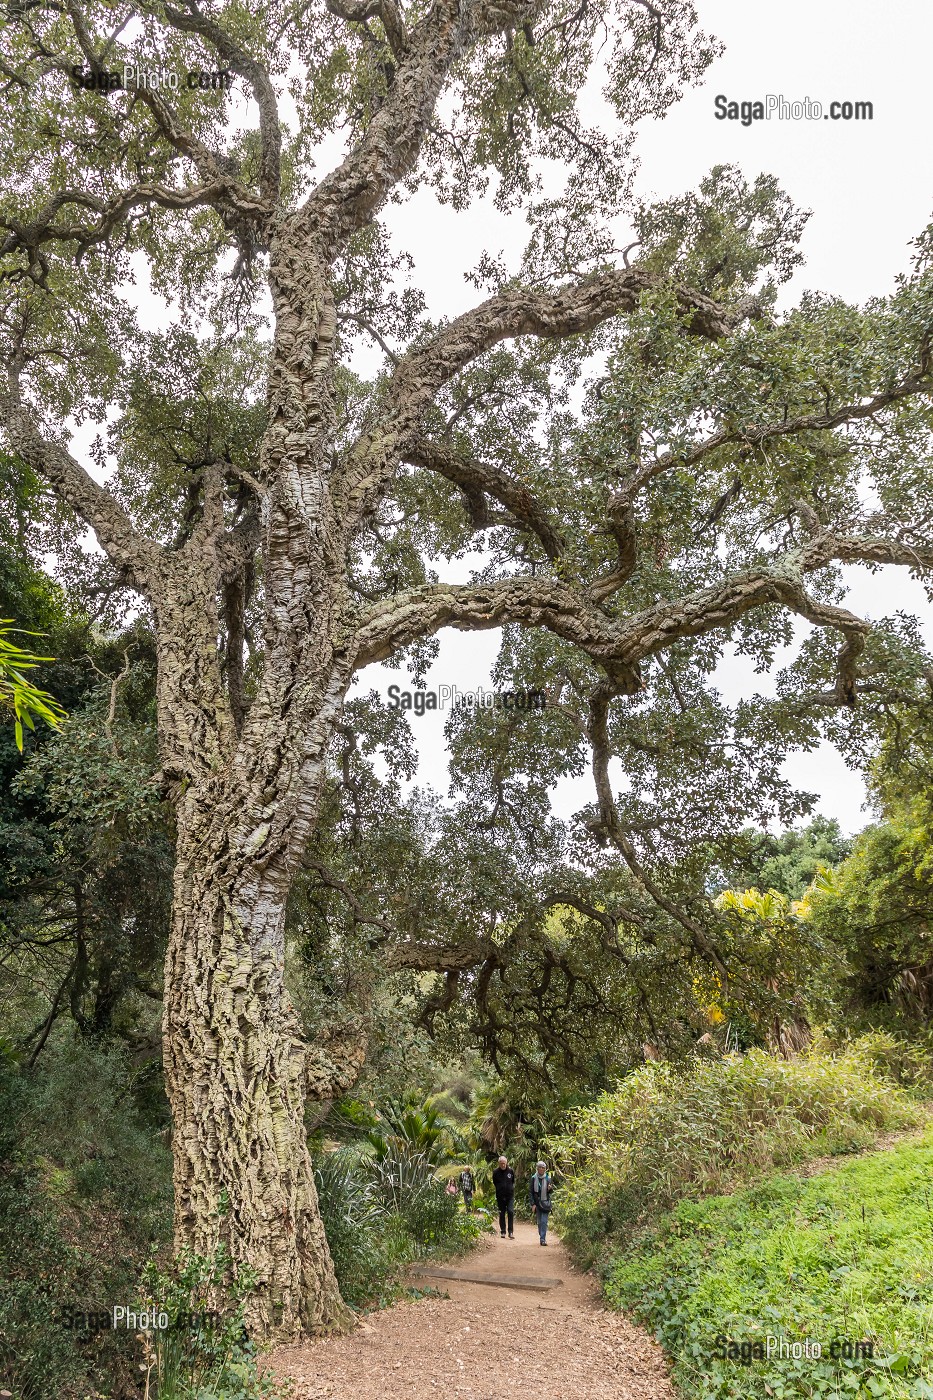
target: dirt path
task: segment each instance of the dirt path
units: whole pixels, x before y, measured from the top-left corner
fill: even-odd
[[[276,1351],[269,1360],[276,1373],[294,1380],[294,1400],[501,1400],[510,1395],[525,1395],[537,1400],[676,1400],[661,1351],[648,1335],[618,1314],[601,1309],[595,1281],[575,1270],[559,1240],[553,1238],[541,1249],[534,1226],[517,1221],[515,1242],[503,1241],[497,1235],[445,1269],[470,1279],[412,1275],[412,1282],[422,1287],[432,1286],[449,1296],[407,1301],[368,1316],[352,1334]]]
[[[839,1153],[818,1157],[786,1169],[786,1174],[802,1177],[811,1177],[829,1170],[837,1169],[854,1159],[893,1149],[912,1142],[920,1142],[933,1127],[933,1114],[924,1106],[920,1107],[926,1115],[926,1121],[921,1126],[889,1133],[880,1136],[865,1147],[851,1153]],[[784,1174],[785,1169],[775,1169],[780,1171]]]

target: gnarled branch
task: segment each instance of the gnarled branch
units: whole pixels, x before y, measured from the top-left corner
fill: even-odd
[[[360,519],[371,507],[384,482],[396,466],[403,443],[419,433],[421,417],[438,392],[473,361],[505,340],[528,336],[554,340],[591,331],[612,317],[636,311],[644,292],[669,288],[677,301],[686,332],[714,339],[731,334],[745,318],[759,314],[758,303],[745,297],[730,308],[698,291],[669,283],[638,267],[602,272],[552,291],[509,287],[459,317],[402,358],[388,382],[386,408],[378,434],[364,435],[347,455],[333,488],[346,498],[350,519]]]
[[[460,487],[472,503],[477,493],[492,496],[510,511],[516,521],[538,537],[549,559],[557,559],[564,546],[562,538],[541,504],[527,488],[500,469],[473,459],[465,459],[447,445],[415,434],[403,448],[403,459],[410,464],[433,471]]]
[[[0,425],[11,448],[53,487],[56,492],[93,530],[111,561],[138,590],[149,594],[154,582],[154,569],[161,551],[158,543],[139,532],[128,515],[110,492],[98,484],[65,447],[41,434],[32,414],[22,400],[16,375],[11,373],[6,387],[0,386]]]
[[[622,694],[639,689],[638,662],[666,649],[677,640],[728,627],[760,605],[781,604],[818,625],[841,630],[847,638],[866,635],[870,625],[846,610],[818,602],[803,586],[803,572],[822,567],[837,558],[877,558],[885,543],[893,553],[916,553],[894,541],[842,539],[827,533],[811,541],[804,550],[778,559],[772,567],[745,571],[680,599],[664,599],[621,620],[613,620],[591,605],[583,593],[559,580],[526,577],[469,585],[439,584],[411,588],[379,602],[365,614],[357,630],[357,665],[361,667],[391,655],[398,648],[449,625],[462,630],[486,630],[511,623],[543,627],[579,647],[604,669]],[[844,658],[847,667],[851,660],[851,649]]]
[[[277,199],[280,191],[281,135],[276,94],[268,73],[262,63],[248,55],[217,21],[201,13],[195,2],[191,0],[190,13],[185,13],[166,3],[164,13],[169,23],[179,31],[198,34],[213,46],[226,66],[248,82],[259,109],[259,121],[261,152],[259,186],[261,197],[271,203]]]

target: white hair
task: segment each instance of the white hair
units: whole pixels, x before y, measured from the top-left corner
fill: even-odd
[[[543,1161],[538,1161],[536,1164],[537,1167],[545,1167],[546,1170],[546,1163]]]

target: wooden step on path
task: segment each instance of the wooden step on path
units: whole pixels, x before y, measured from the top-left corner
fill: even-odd
[[[545,1291],[563,1285],[563,1279],[557,1278],[523,1275],[511,1275],[489,1276],[470,1271],[441,1267],[415,1266],[410,1272],[422,1277],[450,1280],[498,1287]]]

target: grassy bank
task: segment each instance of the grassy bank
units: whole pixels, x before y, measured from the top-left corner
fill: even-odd
[[[681,1200],[728,1193],[775,1169],[787,1167],[824,1154],[853,1152],[871,1145],[882,1133],[920,1126],[926,1115],[920,1100],[923,1066],[888,1037],[871,1035],[835,1054],[820,1046],[795,1061],[779,1060],[759,1050],[681,1068],[651,1063],[569,1119],[566,1132],[549,1142],[552,1158],[565,1176],[560,1195],[560,1218],[563,1237],[580,1262],[588,1266],[610,1257],[640,1229]]]
[[[898,1400],[933,1400],[933,1131],[927,1129],[918,1140],[857,1158],[808,1178],[776,1174],[730,1196],[681,1202],[604,1271],[608,1299],[648,1324],[674,1360],[676,1381],[691,1400],[750,1400],[754,1398],[885,1396]],[[811,1338],[827,1353],[833,1340],[866,1340],[873,1344],[874,1358],[758,1359],[732,1355],[722,1339],[764,1345],[768,1334],[793,1342]]]
[[[790,1400],[797,1397],[894,1397],[898,1400],[933,1400],[933,1128],[929,1127],[930,1067],[924,1050],[876,1033],[837,1049],[821,1043],[791,1062],[756,1051],[681,1067],[651,1063],[572,1118],[551,1147],[564,1173],[556,1223],[578,1261],[599,1267],[609,1303],[627,1310],[654,1331],[673,1361],[676,1379],[688,1400]],[[808,1177],[788,1174],[790,1169],[827,1154],[841,1159]],[[870,1151],[884,1134],[907,1130],[911,1136],[886,1150]]]

